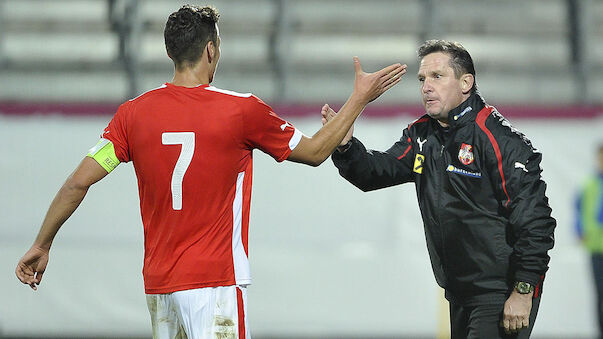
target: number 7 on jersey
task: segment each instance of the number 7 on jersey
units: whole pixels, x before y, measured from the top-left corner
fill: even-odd
[[[171,182],[172,206],[174,210],[182,210],[182,185],[184,176],[192,160],[195,148],[195,134],[192,132],[166,132],[162,134],[162,145],[182,145],[180,154],[173,171]]]

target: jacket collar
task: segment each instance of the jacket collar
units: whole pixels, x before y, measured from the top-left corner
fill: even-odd
[[[471,122],[475,121],[477,115],[486,105],[483,99],[479,93],[474,92],[463,102],[458,106],[450,111],[448,114],[448,123],[450,127],[454,129],[459,128]]]

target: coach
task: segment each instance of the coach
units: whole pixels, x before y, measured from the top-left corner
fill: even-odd
[[[332,158],[341,175],[364,192],[414,181],[424,225],[428,249],[435,277],[450,303],[451,338],[529,338],[538,311],[544,278],[550,258],[547,253],[553,246],[556,221],[552,217],[545,191],[546,184],[541,177],[541,155],[524,135],[515,129],[494,107],[487,105],[477,91],[473,61],[466,49],[460,43],[430,39],[419,48],[420,65],[418,75],[422,100],[427,113],[404,129],[402,137],[385,152],[369,150],[357,139],[352,137],[352,127]],[[331,119],[335,113],[327,107],[323,111],[323,123]]]

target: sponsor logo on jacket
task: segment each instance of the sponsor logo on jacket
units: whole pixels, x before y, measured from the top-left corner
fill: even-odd
[[[448,172],[454,173],[466,176],[477,178],[481,178],[481,173],[477,172],[473,172],[462,169],[456,167],[451,164],[449,164],[446,170]]]

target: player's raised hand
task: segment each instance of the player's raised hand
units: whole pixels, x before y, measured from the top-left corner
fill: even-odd
[[[328,104],[326,104],[321,108],[322,122],[323,126],[328,122],[332,120],[337,114]],[[351,139],[353,135],[354,127],[354,125],[352,125],[345,136],[340,144],[340,146],[346,145]]]
[[[33,290],[37,290],[37,285],[41,284],[42,277],[48,262],[48,251],[42,249],[38,247],[32,246],[20,260],[15,271],[18,279],[23,283],[29,285]]]
[[[406,73],[407,68],[406,64],[402,65],[399,63],[393,64],[373,73],[367,73],[363,71],[358,57],[354,57],[355,76],[354,93],[364,100],[368,103],[376,99],[382,94],[401,81],[401,77]]]

